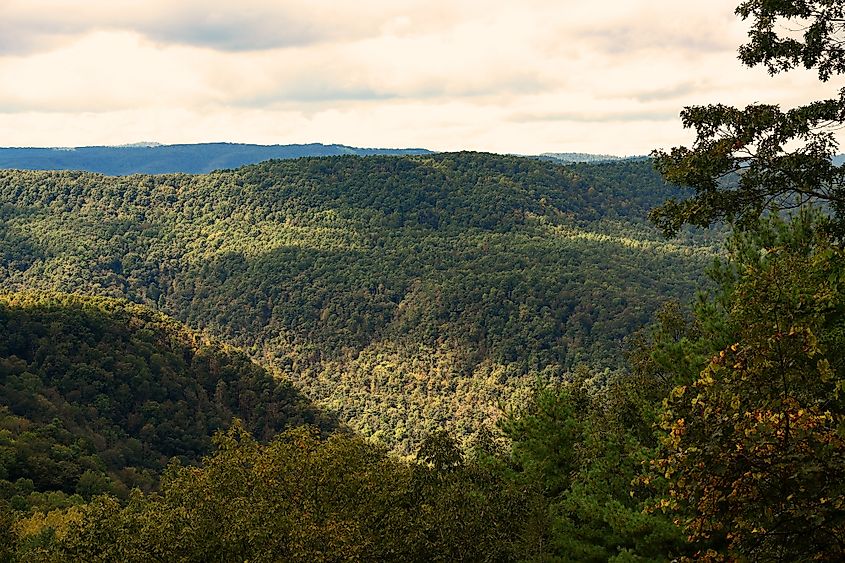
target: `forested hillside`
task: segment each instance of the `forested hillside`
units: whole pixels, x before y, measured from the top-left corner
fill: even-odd
[[[337,411],[356,428],[408,453],[423,430],[447,424],[468,435],[499,412],[499,402],[514,400],[542,374],[545,379],[556,379],[583,362],[598,374],[621,365],[621,340],[648,321],[659,303],[670,298],[690,300],[713,254],[704,237],[663,242],[644,219],[648,209],[678,192],[655,175],[647,161],[565,167],[523,158],[470,153],[407,157],[345,157],[277,161],[201,176],[172,175],[113,178],[77,172],[0,172],[3,267],[0,282],[7,289],[43,288],[121,297],[157,307],[180,320],[240,346],[281,371],[321,405]]]
[[[653,326],[632,336],[629,369],[600,381],[578,369],[567,383],[537,389],[523,408],[504,414],[497,432],[480,434],[466,449],[441,430],[424,437],[413,461],[402,460],[359,436],[337,433],[323,440],[316,429],[289,430],[262,446],[239,424],[216,437],[214,451],[197,466],[169,465],[157,493],[136,491],[124,502],[114,496],[32,498],[29,512],[20,492],[7,503],[0,498],[0,556],[16,561],[118,560],[123,561],[357,560],[416,561],[492,560],[659,561],[732,561],[734,552],[757,560],[838,561],[842,557],[843,481],[843,312],[845,253],[829,242],[826,219],[807,214],[790,224],[773,220],[731,240],[729,259],[713,272],[718,289],[712,298],[701,300],[691,313],[672,305],[661,308]],[[103,491],[90,472],[77,486],[81,493]]]
[[[463,433],[495,413],[498,403],[533,381],[541,370],[554,379],[583,361],[599,371],[620,366],[620,341],[628,332],[646,323],[661,299],[690,297],[711,251],[690,242],[661,242],[642,220],[649,207],[675,193],[643,162],[567,168],[520,158],[467,153],[419,157],[332,158],[277,161],[213,175],[112,178],[80,173],[7,172],[0,175],[3,207],[4,286],[11,289],[37,287],[120,296],[153,305],[182,320],[249,349],[282,370],[322,404],[338,410],[364,432],[408,449],[420,429],[458,419]]]
[[[332,429],[332,419],[314,408],[288,383],[278,381],[244,354],[193,333],[175,321],[143,307],[112,299],[49,293],[28,292],[0,295],[0,498],[10,501],[14,507],[38,506],[49,509],[65,502],[68,495],[79,494],[87,497],[107,491],[125,498],[132,487],[154,488],[160,473],[173,456],[185,462],[196,462],[211,449],[211,436],[218,430],[227,428],[236,415],[257,438],[267,440],[288,427],[309,423]]]
[[[75,172],[0,172],[0,532],[0,562],[115,561],[316,561],[845,562],[845,171],[835,158],[845,120],[845,89],[837,96],[785,110],[776,104],[690,106],[681,111],[682,124],[695,132],[692,144],[653,151],[652,160],[562,165],[534,159],[473,153],[280,160],[212,174],[114,177]],[[845,5],[836,0],[743,0],[735,11],[750,27],[738,59],[776,74],[803,66],[823,82],[845,75]],[[361,432],[348,432],[324,408]]]

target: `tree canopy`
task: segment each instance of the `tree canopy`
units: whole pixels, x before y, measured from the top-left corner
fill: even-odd
[[[838,96],[786,110],[777,105],[756,103],[740,108],[717,104],[687,107],[680,113],[684,127],[694,129],[697,138],[691,147],[676,147],[667,152],[661,149],[653,151],[656,167],[668,181],[693,188],[694,196],[685,200],[671,199],[650,213],[651,219],[669,236],[685,224],[704,226],[720,221],[731,221],[741,228],[752,226],[760,215],[767,211],[796,209],[811,202],[826,206],[834,216],[833,230],[841,236],[845,233],[845,170],[832,162],[839,146],[835,133],[845,121],[845,92],[843,88]],[[737,14],[750,21],[749,42],[739,49],[740,61],[749,66],[764,64],[773,75],[800,66],[816,70],[823,81],[845,72],[845,9],[839,0],[793,1],[750,0],[737,7]]]
[[[672,515],[696,547],[695,559],[707,561],[841,561],[845,555],[845,474],[845,403],[845,360],[842,355],[845,326],[843,241],[845,237],[845,197],[842,168],[832,161],[838,145],[835,133],[845,122],[845,89],[836,98],[814,102],[785,112],[775,105],[754,104],[742,109],[719,105],[684,108],[681,120],[698,134],[694,146],[655,152],[656,165],[666,178],[694,188],[694,197],[680,202],[671,200],[651,213],[652,219],[669,235],[686,223],[706,225],[719,220],[733,220],[735,228],[727,262],[713,272],[720,285],[715,297],[698,305],[696,329],[676,347],[657,346],[643,365],[676,381],[663,408],[661,446],[651,463],[655,473],[639,482],[657,481],[665,491],[654,507]],[[773,74],[799,67],[816,70],[822,82],[845,72],[845,8],[840,1],[783,1],[755,0],[742,3],[736,13],[751,21],[750,41],[740,48],[740,59],[750,67],[761,63]]]
[[[751,19],[751,27],[748,33],[749,42],[739,48],[739,59],[748,66],[765,65],[772,74],[800,67],[817,70],[820,81],[826,81],[832,76],[845,72],[845,6],[837,0],[792,0],[788,1],[748,0],[738,6],[735,12],[745,20]]]
[[[253,357],[274,367],[321,405],[337,412],[358,430],[410,455],[425,432],[447,424],[468,436],[497,415],[499,403],[522,398],[538,375],[557,379],[583,362],[598,372],[623,368],[620,342],[627,333],[645,324],[665,296],[691,301],[703,267],[713,256],[718,233],[702,233],[667,243],[646,221],[647,209],[681,190],[665,183],[646,161],[630,161],[562,166],[520,157],[472,153],[447,153],[435,155],[310,158],[272,161],[235,170],[195,176],[182,175],[110,177],[78,172],[0,171],[0,287],[11,289],[43,288],[124,298],[156,308],[189,325],[248,351]]]
[[[0,560],[155,560],[616,561],[842,561],[845,557],[845,238],[840,171],[831,161],[843,109],[841,98],[789,110],[759,104],[740,109],[719,105],[684,109],[684,123],[698,131],[696,146],[655,154],[665,178],[693,187],[692,198],[665,203],[651,217],[667,232],[729,218],[737,226],[694,306],[643,299],[670,275],[693,284],[703,257],[701,233],[673,246],[650,237],[637,220],[648,202],[681,193],[636,162],[564,167],[525,159],[468,153],[389,158],[282,161],[199,177],[174,176],[109,179],[86,174],[0,173],[0,192],[17,203],[1,207],[2,283],[9,287],[38,283],[117,295],[154,305],[229,338],[321,394],[362,422],[361,432],[377,439],[386,427],[415,459],[400,458],[362,436],[301,426],[270,437],[289,423],[320,421],[319,412],[298,409],[297,394],[235,351],[211,342],[150,309],[113,299],[22,292],[0,300],[0,418]],[[817,70],[823,82],[841,72],[842,7],[839,2],[745,1],[736,11],[753,26],[740,58],[778,73],[800,65]],[[506,383],[535,380],[526,400],[503,409],[496,428],[479,430],[469,441],[442,427],[451,413],[470,426],[485,399],[508,397]],[[569,360],[608,352],[595,335],[625,335],[626,364],[602,371]],[[172,456],[158,488],[127,479],[118,491],[113,478],[123,469],[157,471]],[[405,438],[420,409],[428,421],[417,441]],[[781,36],[781,20],[807,26],[801,37]],[[244,420],[217,432],[208,453],[208,432],[226,425],[238,407]],[[139,450],[151,454],[153,468],[135,464]],[[654,325],[636,330],[641,317],[654,317]]]
[[[155,487],[160,473],[171,458],[194,463],[211,450],[211,435],[228,426],[236,415],[260,440],[267,440],[286,428],[306,423],[319,424],[327,431],[335,426],[333,419],[312,406],[289,382],[279,381],[243,353],[195,333],[164,315],[120,300],[53,293],[27,292],[0,295],[0,496],[19,508],[62,501],[62,495],[80,494],[86,498],[106,491],[125,497],[133,486],[148,490]]]

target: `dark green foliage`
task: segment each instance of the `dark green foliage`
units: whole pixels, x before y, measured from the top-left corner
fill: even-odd
[[[567,385],[539,391],[527,410],[503,420],[503,429],[512,442],[510,475],[513,480],[545,499],[546,512],[532,524],[542,532],[542,560],[587,561],[666,561],[689,551],[681,530],[663,515],[643,513],[648,499],[638,495],[634,483],[652,452],[650,445],[639,442],[637,429],[620,426],[614,410],[621,401],[619,396],[640,396],[639,402],[648,401],[648,392],[639,388],[636,381],[623,378],[613,381],[609,387],[595,389],[588,380],[577,380]],[[649,427],[649,419],[633,420],[635,426]],[[659,407],[651,402],[651,409]]]
[[[838,146],[835,134],[845,122],[845,92],[843,88],[835,98],[816,101],[785,111],[776,105],[755,103],[743,109],[718,104],[687,107],[680,113],[684,127],[694,129],[697,136],[693,146],[654,151],[656,167],[669,182],[693,188],[696,195],[683,201],[669,200],[651,213],[651,219],[669,236],[685,224],[705,226],[724,220],[735,222],[741,228],[753,228],[762,213],[798,208],[811,201],[827,207],[837,220],[830,226],[837,235],[845,236],[845,195],[843,191],[844,169],[833,163]],[[817,70],[822,81],[845,71],[845,8],[840,0],[748,0],[737,7],[737,14],[751,20],[750,41],[739,49],[740,59],[749,66],[764,64],[772,74],[800,66]]]
[[[738,230],[731,247],[731,262],[718,270],[719,293],[697,309],[698,333],[674,346],[684,361],[672,365],[654,355],[650,358],[677,383],[664,408],[662,448],[653,462],[655,478],[666,490],[657,506],[673,515],[699,550],[695,558],[706,561],[841,561],[845,556],[845,439],[845,405],[843,401],[845,310],[843,240],[845,236],[845,171],[834,155],[838,146],[835,134],[845,122],[845,92],[785,112],[773,105],[755,104],[742,109],[718,105],[686,108],[681,115],[685,126],[696,129],[695,145],[655,152],[656,166],[667,180],[692,187],[696,195],[680,203],[671,200],[652,213],[652,219],[669,235],[686,223],[703,226],[722,219],[734,220]],[[845,71],[845,7],[840,0],[748,0],[739,5],[737,14],[752,21],[748,44],[740,48],[740,59],[749,66],[764,64],[772,74],[800,67],[817,70],[822,82]],[[779,220],[784,210],[801,209],[791,224]],[[820,203],[823,217],[807,212],[808,203]],[[700,362],[700,371],[688,369]],[[770,215],[761,225],[760,215]]]
[[[835,144],[826,124],[843,122],[841,99],[784,112],[773,106],[687,108],[684,122],[698,131],[697,146],[656,155],[665,176],[695,188],[691,200],[664,204],[652,217],[668,232],[725,218],[740,220],[728,261],[711,269],[718,290],[698,302],[692,315],[674,301],[657,311],[657,323],[627,338],[629,371],[591,370],[617,355],[606,336],[627,334],[656,308],[656,281],[683,275],[694,246],[658,244],[637,222],[650,198],[668,188],[657,181],[653,193],[633,193],[623,186],[651,185],[650,171],[632,162],[563,168],[517,158],[470,154],[393,159],[319,159],[279,162],[198,178],[174,177],[107,180],[86,175],[0,174],[0,188],[16,206],[4,208],[4,285],[80,286],[153,303],[240,343],[286,370],[379,438],[386,428],[405,447],[408,427],[432,428],[445,418],[442,397],[451,397],[460,424],[485,418],[474,411],[515,381],[545,378],[532,399],[500,421],[508,442],[482,432],[471,457],[463,453],[455,436],[439,428],[422,439],[415,462],[403,461],[358,437],[298,428],[262,446],[240,423],[216,437],[216,451],[194,467],[171,463],[158,492],[133,492],[128,500],[118,501],[108,459],[88,444],[108,443],[109,432],[91,433],[74,411],[93,413],[110,432],[125,403],[102,374],[120,362],[83,361],[87,368],[74,374],[87,406],[61,396],[65,359],[83,352],[104,306],[86,323],[66,315],[50,323],[20,322],[50,354],[40,354],[13,329],[6,337],[18,351],[4,362],[4,393],[20,397],[0,413],[0,471],[0,557],[29,561],[245,561],[377,560],[382,561],[842,561],[845,553],[845,254],[841,246],[841,171],[829,163]],[[827,77],[841,71],[841,2],[745,1],[737,11],[755,23],[742,60],[778,71],[802,64]],[[791,225],[778,221],[778,211],[814,199],[825,201],[832,220],[803,212]],[[809,19],[803,43],[773,36],[778,17]],[[143,355],[149,370],[167,377],[181,356]],[[209,385],[171,387],[153,378],[169,394],[194,389],[190,404],[208,402]],[[244,390],[246,425],[256,431],[256,398]],[[147,341],[142,328],[121,356],[134,357]],[[177,435],[163,442],[147,440],[149,450],[184,447]],[[586,357],[596,363],[570,370],[566,383],[547,384]],[[34,465],[15,475],[20,451]],[[59,496],[33,492],[37,487],[65,489]],[[72,415],[49,418],[54,403]],[[776,213],[761,227],[756,218],[766,210]]]
[[[558,497],[571,486],[573,477],[579,466],[579,454],[577,450],[583,441],[585,431],[582,415],[587,405],[583,394],[569,388],[543,390],[537,392],[524,412],[504,419],[501,424],[505,433],[513,442],[513,455],[523,479],[539,488],[549,499]]]
[[[660,517],[639,514],[642,501],[629,495],[644,449],[604,408],[603,393],[541,394],[527,411],[504,424],[514,442],[510,454],[491,447],[466,458],[455,435],[441,429],[452,418],[459,439],[496,415],[499,403],[518,400],[539,374],[555,379],[585,359],[595,368],[621,367],[619,339],[647,321],[662,295],[689,296],[694,273],[712,252],[693,241],[664,244],[641,222],[649,205],[674,191],[642,161],[564,168],[531,160],[469,153],[426,157],[280,161],[207,176],[109,178],[77,173],[0,173],[0,189],[9,200],[3,234],[24,267],[6,267],[3,285],[54,287],[124,296],[171,311],[181,319],[251,348],[252,353],[272,362],[368,433],[407,452],[419,440],[418,463],[402,462],[356,438],[338,435],[324,442],[302,430],[263,446],[238,428],[219,440],[217,453],[198,467],[172,466],[158,492],[127,495],[127,486],[148,487],[166,456],[204,448],[201,435],[186,445],[192,428],[178,426],[159,444],[161,420],[209,421],[217,412],[186,416],[181,411],[237,395],[246,425],[263,438],[274,425],[257,425],[249,413],[274,402],[262,393],[232,392],[230,381],[165,386],[168,393],[188,389],[190,395],[136,436],[122,425],[126,406],[99,375],[121,363],[107,350],[118,347],[121,358],[137,356],[152,331],[95,330],[105,310],[127,308],[146,322],[171,323],[150,312],[106,300],[86,316],[76,312],[42,323],[42,341],[69,341],[54,365],[72,364],[69,351],[93,349],[87,334],[100,334],[106,365],[87,355],[74,381],[91,379],[98,427],[79,422],[78,405],[61,395],[63,414],[34,422],[9,412],[10,423],[36,425],[49,452],[66,451],[73,464],[62,494],[36,492],[36,481],[9,477],[7,496],[19,511],[13,531],[20,559],[264,559],[489,560],[647,557],[679,552],[677,530]],[[116,460],[74,438],[79,435],[143,446],[157,463],[122,472],[108,464]],[[141,358],[156,389],[180,359],[159,351]],[[21,350],[17,356],[30,372],[35,362]],[[19,434],[11,433],[8,452],[18,451]],[[25,410],[39,413],[37,400]],[[147,392],[131,387],[128,397]]]
[[[84,173],[0,172],[0,198],[7,202],[0,242],[10,247],[10,260],[0,268],[0,285],[9,288],[39,287],[123,297],[157,307],[193,327],[204,329],[282,370],[310,396],[362,430],[409,454],[423,434],[453,419],[459,435],[470,434],[496,414],[498,404],[519,396],[540,373],[555,378],[582,362],[599,371],[622,367],[620,340],[645,323],[665,296],[688,300],[713,249],[700,244],[704,236],[666,244],[643,221],[648,208],[680,191],[665,184],[645,161],[563,167],[518,157],[462,153],[404,157],[344,157],[273,161],[233,171],[205,175],[110,178]]]
[[[681,115],[685,127],[696,129],[697,140],[693,148],[675,147],[668,153],[655,150],[656,166],[668,181],[695,188],[696,196],[682,201],[669,200],[651,213],[652,220],[668,235],[675,234],[684,223],[703,227],[724,220],[735,222],[739,227],[752,227],[764,211],[795,209],[809,202],[825,203],[841,220],[845,202],[845,196],[842,192],[843,169],[832,162],[838,146],[834,134],[834,125],[845,121],[845,90],[840,97],[785,111],[774,105],[755,104],[742,109],[721,105],[685,107]],[[793,149],[796,140],[800,140],[804,145]]]
[[[739,57],[747,66],[765,65],[772,74],[800,67],[818,70],[819,79],[826,81],[833,75],[845,72],[845,6],[838,0],[791,0],[787,1],[757,0],[746,0],[735,10],[744,20],[751,19],[752,26],[748,33],[750,41],[739,49]],[[798,29],[800,34],[784,33],[787,29]]]
[[[775,221],[762,227],[759,232],[739,237],[732,250],[734,276],[722,288],[721,326],[725,329],[721,343],[696,377],[673,390],[663,420],[666,433],[655,467],[668,479],[668,495],[660,505],[674,511],[703,552],[757,560],[840,561],[845,554],[841,539],[845,530],[845,403],[842,398],[845,376],[845,254],[824,235],[824,223],[805,214],[790,226]],[[702,320],[713,314],[713,309],[698,311]]]
[[[111,299],[27,292],[0,296],[0,498],[27,500],[28,504],[43,505],[64,500],[40,498],[37,493],[55,491],[87,498],[100,493],[126,494],[129,487],[151,488],[170,457],[194,462],[210,449],[213,432],[228,425],[234,416],[242,417],[248,428],[265,441],[287,426],[320,420],[320,415],[287,383],[279,382],[243,354],[192,333],[174,321],[145,308]]]

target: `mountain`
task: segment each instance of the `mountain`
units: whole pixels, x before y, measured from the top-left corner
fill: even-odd
[[[307,422],[332,428],[332,419],[313,407],[288,383],[279,381],[240,352],[191,331],[166,316],[141,306],[109,298],[38,292],[0,294],[0,501],[9,500],[20,508],[27,505],[51,505],[77,492],[86,496],[108,491],[125,497],[131,487],[152,488],[169,459],[175,456],[183,462],[195,462],[211,450],[211,436],[237,417],[264,441],[286,428]]]
[[[321,156],[356,155],[380,155],[429,154],[426,149],[392,149],[358,148],[335,144],[327,145],[320,144],[266,145],[219,143],[163,145],[155,143],[137,143],[121,146],[95,146],[71,148],[0,148],[0,169],[41,170],[81,170],[111,175],[178,173],[206,173],[212,170],[234,168],[271,159],[282,159]]]
[[[597,163],[617,161],[626,159],[628,157],[622,157],[604,154],[576,153],[543,153],[536,158],[543,160],[547,160],[561,164],[588,163]]]
[[[121,297],[156,308],[193,327],[246,349],[254,358],[282,372],[320,406],[336,412],[355,429],[408,454],[427,431],[446,426],[465,436],[496,419],[503,404],[520,401],[539,380],[559,380],[575,369],[589,369],[600,379],[623,365],[624,337],[650,321],[655,310],[667,299],[689,300],[705,283],[702,271],[715,255],[719,233],[704,232],[666,241],[644,220],[649,208],[684,192],[663,182],[646,160],[563,166],[527,158],[477,153],[442,153],[433,155],[309,158],[273,161],[209,174],[112,177],[80,172],[0,171],[0,286],[8,290],[35,288]]]

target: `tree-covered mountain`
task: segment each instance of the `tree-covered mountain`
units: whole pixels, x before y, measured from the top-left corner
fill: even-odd
[[[158,492],[135,492],[122,502],[111,494],[90,499],[46,499],[29,511],[0,499],[0,556],[11,561],[119,560],[124,561],[356,560],[411,561],[493,560],[660,561],[730,561],[745,553],[759,560],[834,561],[842,560],[843,498],[842,382],[844,251],[830,244],[826,221],[808,214],[787,225],[776,217],[753,232],[734,236],[728,259],[713,270],[719,289],[688,313],[674,305],[662,308],[654,325],[633,335],[628,370],[598,383],[587,370],[578,370],[568,382],[539,389],[523,408],[505,414],[498,434],[483,434],[465,452],[444,432],[432,432],[421,443],[414,461],[404,460],[357,436],[338,433],[323,441],[315,430],[293,429],[261,446],[240,424],[214,438],[215,450],[197,466],[169,465]],[[98,484],[88,476],[86,491]]]
[[[11,175],[2,180],[12,204],[3,209],[5,284],[76,285],[92,292],[113,292],[175,309],[236,341],[254,333],[253,353],[332,388],[365,390],[336,397],[354,406],[371,396],[384,418],[403,400],[425,409],[440,397],[457,396],[470,411],[498,385],[540,375],[528,402],[503,414],[494,433],[481,432],[465,450],[439,428],[421,440],[414,460],[403,459],[359,436],[297,427],[262,445],[238,422],[214,437],[214,451],[195,466],[169,465],[156,492],[136,490],[128,497],[62,498],[27,509],[21,495],[0,503],[0,559],[11,561],[353,561],[832,562],[845,561],[845,184],[842,170],[830,164],[838,147],[834,133],[845,124],[845,91],[836,99],[815,101],[790,111],[757,103],[740,110],[722,104],[685,108],[682,121],[698,136],[694,145],[654,153],[664,177],[689,183],[692,197],[670,199],[651,217],[665,232],[685,235],[669,247],[638,221],[650,197],[681,195],[631,163],[566,168],[486,155],[439,155],[425,158],[334,160],[269,165],[199,178],[136,178],[123,184],[84,175]],[[735,12],[750,23],[749,41],[739,49],[740,61],[776,74],[802,65],[824,80],[845,74],[845,5],[826,0],[744,0]],[[703,261],[706,232],[690,238],[686,225],[711,226],[724,219],[740,219],[708,273],[710,283],[692,306],[669,302],[656,311],[651,326],[634,331],[636,307],[649,309],[658,279],[664,296],[683,292],[690,262]],[[36,353],[26,369],[62,373],[67,361],[38,363],[43,359],[85,353],[86,331],[71,314],[29,331],[49,353]],[[420,387],[437,380],[457,385],[446,392],[418,397],[388,385],[410,366]],[[595,367],[615,362],[608,317],[627,325],[625,368],[598,374]],[[573,357],[598,363],[578,366],[561,382],[552,381]],[[141,268],[128,247],[168,266]],[[76,487],[96,491],[98,474],[85,472]],[[34,372],[12,380],[24,390],[39,387]],[[437,371],[437,358],[445,349],[448,365],[464,369]],[[592,310],[565,309],[569,302],[594,304]],[[47,457],[77,451],[57,444]],[[108,398],[95,397],[94,409],[109,407]],[[232,260],[215,265],[216,250]],[[0,460],[13,459],[4,442]],[[316,248],[317,258],[297,251]]]
[[[625,159],[627,157],[621,157],[613,155],[604,154],[578,153],[569,152],[565,153],[558,153],[548,152],[546,153],[541,153],[537,158],[554,162],[561,164],[588,163],[594,163],[611,162]]]
[[[211,436],[237,417],[260,439],[267,440],[288,427],[309,423],[332,429],[332,419],[310,405],[289,383],[278,380],[242,353],[193,332],[158,312],[120,300],[53,293],[28,292],[0,295],[0,497],[19,509],[31,504],[50,508],[74,493],[87,497],[106,491],[126,497],[131,487],[151,488],[170,457],[193,463],[211,450]]]
[[[526,158],[471,153],[393,157],[342,157],[281,160],[198,176],[177,175],[112,177],[76,172],[0,172],[0,252],[0,282],[6,289],[42,288],[122,297],[157,307],[180,320],[247,349],[255,357],[282,371],[321,405],[338,412],[357,429],[409,453],[424,430],[446,425],[468,435],[499,414],[501,403],[519,399],[538,377],[556,380],[583,362],[598,374],[621,367],[621,339],[647,321],[666,298],[690,299],[702,279],[702,266],[713,259],[712,234],[666,242],[643,220],[649,208],[680,192],[660,179],[645,161],[563,167]]]
[[[321,143],[281,145],[267,145],[224,143],[208,143],[165,145],[154,143],[139,143],[120,146],[95,146],[68,148],[0,148],[0,169],[37,170],[80,170],[112,175],[179,173],[206,173],[214,170],[234,168],[273,159],[349,155],[387,155],[426,154],[430,152],[424,149],[399,149],[359,148],[336,144],[325,145]]]

